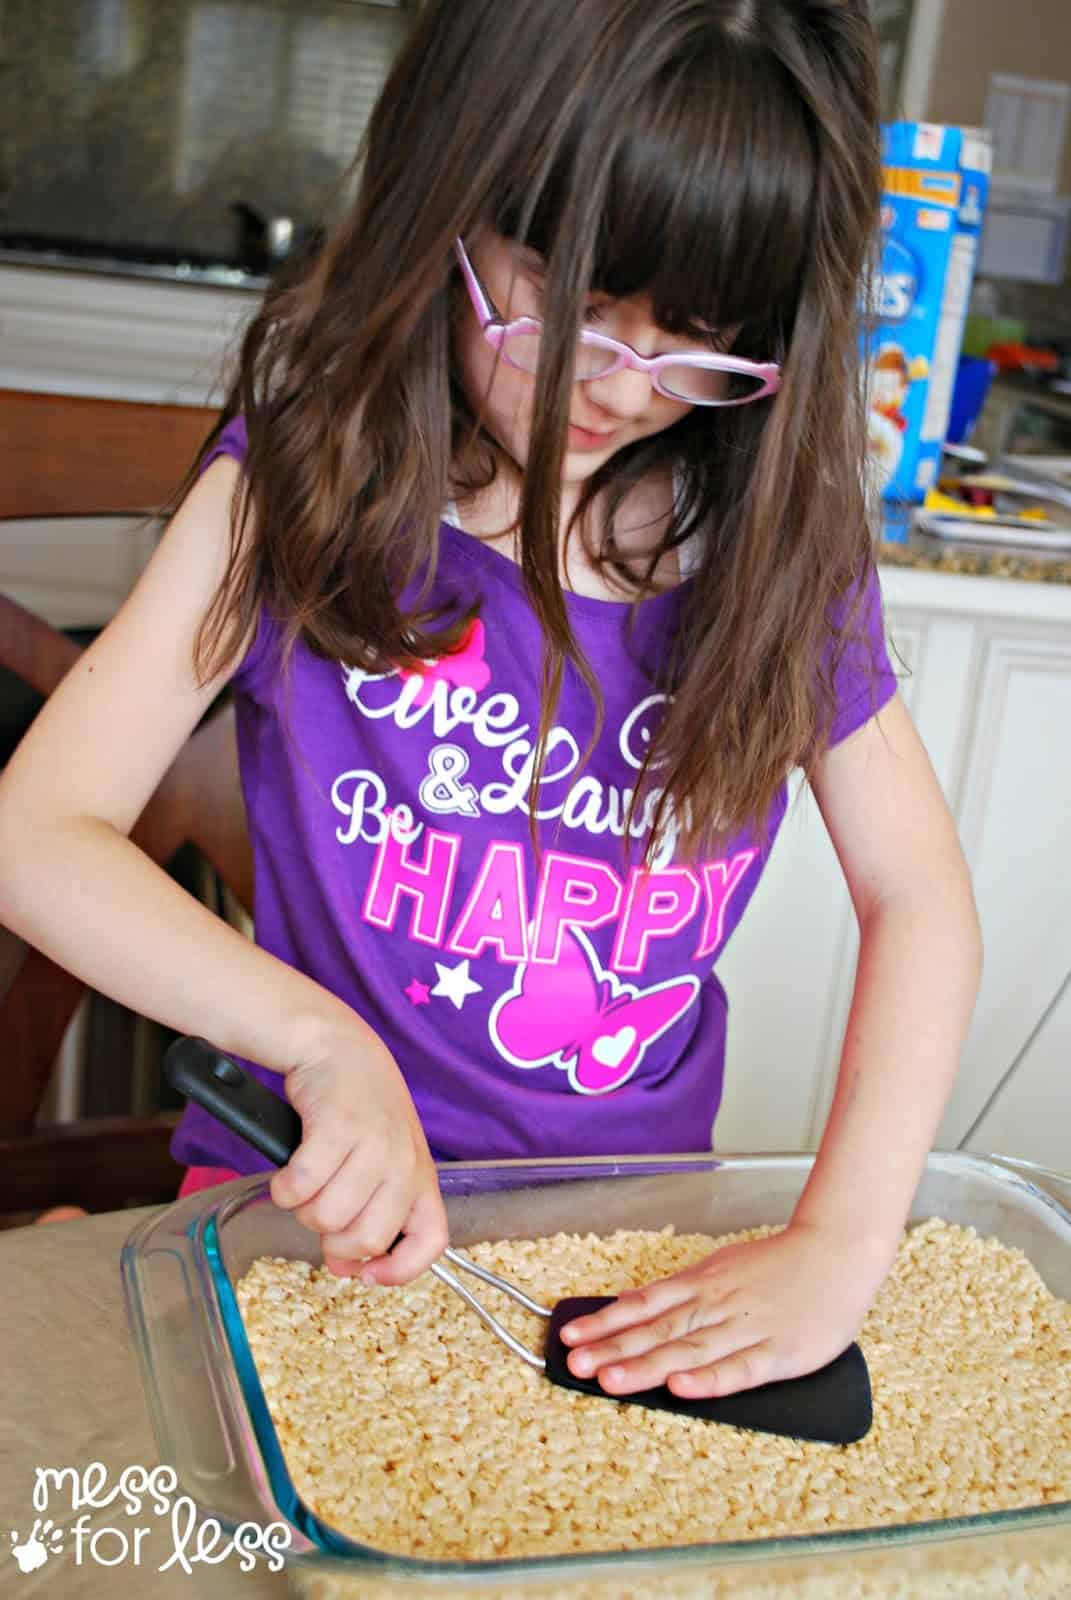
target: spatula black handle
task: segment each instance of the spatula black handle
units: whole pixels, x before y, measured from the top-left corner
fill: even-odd
[[[276,1166],[284,1167],[302,1140],[302,1124],[297,1112],[284,1100],[204,1039],[186,1036],[173,1043],[165,1054],[163,1065],[166,1078],[179,1093],[200,1106],[249,1143]]]

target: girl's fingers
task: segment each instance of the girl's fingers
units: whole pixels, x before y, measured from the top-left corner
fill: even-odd
[[[272,1200],[284,1210],[299,1212],[299,1208],[310,1207],[306,1215],[298,1215],[304,1225],[321,1231],[328,1226],[342,1227],[355,1213],[351,1202],[347,1209],[337,1191],[332,1197],[332,1213],[324,1216],[322,1224],[312,1219],[314,1207],[320,1196],[324,1194],[353,1151],[354,1139],[340,1130],[330,1131],[325,1127],[319,1127],[307,1134],[287,1165],[274,1174],[271,1183]],[[345,1216],[338,1214],[339,1207],[347,1212]]]
[[[430,1266],[442,1253],[449,1241],[446,1213],[437,1185],[419,1195],[403,1225],[403,1238],[388,1252],[365,1263],[360,1270],[361,1281],[388,1285],[400,1285],[409,1282]]]
[[[601,1387],[611,1394],[627,1394],[666,1383],[674,1375],[711,1369],[755,1343],[755,1335],[752,1329],[743,1327],[737,1318],[714,1326],[707,1326],[690,1335],[650,1349],[640,1355],[599,1364],[594,1373]]]
[[[408,1205],[407,1198],[394,1184],[385,1181],[376,1188],[358,1210],[352,1211],[344,1226],[323,1230],[322,1244],[325,1260],[349,1262],[349,1274],[355,1274],[367,1261],[385,1256],[398,1236],[406,1219]],[[348,1161],[332,1183],[346,1186],[349,1193],[354,1193],[353,1161]]]
[[[671,1392],[683,1399],[722,1397],[754,1388],[786,1375],[779,1370],[774,1353],[768,1341],[761,1341],[714,1362],[689,1370],[672,1373],[666,1381]]]
[[[588,1343],[570,1352],[567,1361],[570,1370],[578,1377],[587,1377],[611,1364],[630,1361],[662,1348],[696,1349],[702,1331],[722,1325],[730,1314],[728,1307],[721,1303],[698,1299],[692,1295],[648,1321],[624,1327],[610,1337]]]
[[[363,1211],[380,1185],[381,1179],[358,1158],[355,1151],[350,1149],[340,1156],[333,1152],[330,1158],[334,1165],[325,1162],[320,1169],[324,1173],[322,1185],[309,1199],[291,1209],[297,1220],[305,1227],[322,1235],[342,1234],[350,1228]]]
[[[270,1192],[273,1203],[283,1210],[294,1211],[300,1206],[311,1201],[323,1186],[324,1174],[309,1167],[303,1145],[285,1166],[273,1174],[270,1183]]]
[[[599,1383],[610,1394],[621,1395],[636,1394],[636,1389],[655,1389],[660,1383],[684,1400],[734,1393],[739,1389],[753,1389],[773,1377],[773,1351],[763,1342],[743,1344],[744,1333],[726,1334],[721,1329],[722,1339],[680,1339],[629,1362],[617,1362],[599,1368]]]
[[[662,1280],[637,1291],[628,1291],[599,1311],[572,1320],[561,1327],[560,1338],[568,1346],[587,1345],[615,1334],[624,1329],[649,1322],[655,1317],[690,1299],[694,1293],[694,1285],[680,1278]]]

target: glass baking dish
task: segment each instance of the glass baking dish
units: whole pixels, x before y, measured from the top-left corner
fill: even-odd
[[[143,1221],[123,1249],[122,1272],[130,1320],[162,1460],[176,1469],[181,1491],[224,1525],[284,1523],[288,1532],[287,1570],[293,1592],[307,1600],[378,1600],[382,1597],[472,1596],[474,1600],[672,1600],[699,1595],[761,1600],[837,1596],[1030,1596],[1032,1600],[1065,1600],[1071,1592],[1071,1502],[928,1523],[779,1538],[507,1561],[449,1562],[397,1557],[357,1543],[322,1523],[294,1491],[255,1370],[234,1295],[234,1287],[255,1257],[269,1255],[320,1261],[318,1238],[270,1203],[267,1179],[256,1178],[180,1201]],[[454,1164],[439,1169],[454,1244],[461,1248],[478,1240],[541,1237],[555,1232],[664,1227],[717,1234],[788,1220],[812,1165],[811,1156],[704,1156]],[[938,1216],[1024,1250],[1054,1294],[1071,1300],[1071,1181],[1024,1164],[953,1153],[931,1155],[909,1221]]]

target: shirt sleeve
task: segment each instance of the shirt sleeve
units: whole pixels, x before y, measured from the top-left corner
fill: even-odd
[[[232,456],[240,464],[244,464],[248,448],[248,438],[245,420],[243,414],[238,414],[228,422],[206,455],[201,465],[202,473],[217,458],[224,455]]]
[[[851,632],[834,670],[833,680],[835,703],[828,743],[829,747],[836,745],[856,731],[887,704],[897,691],[897,677],[889,657],[879,580],[876,568],[872,567],[865,581],[861,604]],[[844,605],[842,614],[847,616],[854,607],[854,597]]]

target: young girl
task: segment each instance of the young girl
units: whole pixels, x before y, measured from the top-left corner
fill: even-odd
[[[861,954],[835,1099],[814,1170],[790,1225],[572,1324],[573,1368],[619,1394],[667,1380],[681,1396],[720,1394],[816,1369],[850,1343],[889,1266],[954,1074],[978,980],[979,940],[968,875],[931,768],[894,690],[863,503],[864,438],[855,317],[879,208],[878,114],[867,0],[511,0],[506,26],[500,0],[431,0],[377,105],[356,203],[300,278],[270,292],[244,343],[239,380],[153,562],[117,618],[53,696],[7,772],[0,801],[0,917],[98,989],[246,1060],[301,1113],[303,1145],[272,1183],[273,1199],[319,1232],[331,1267],[397,1285],[428,1267],[448,1238],[434,1160],[696,1150],[707,1145],[721,1095],[727,1004],[713,967],[757,886],[783,815],[789,770],[804,768],[842,864],[860,924]],[[195,903],[125,837],[169,762],[226,683],[236,695],[244,791],[257,861],[255,946]],[[264,1166],[244,1143],[189,1108],[174,1146],[195,1185]]]

